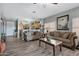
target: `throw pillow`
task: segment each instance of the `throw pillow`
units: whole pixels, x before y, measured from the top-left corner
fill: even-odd
[[[63,36],[64,39],[67,39],[69,35],[69,33],[65,33]]]
[[[70,33],[68,40],[69,38],[70,40],[72,36],[76,35],[75,31],[74,33]]]

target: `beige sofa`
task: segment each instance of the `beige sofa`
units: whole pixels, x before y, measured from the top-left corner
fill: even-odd
[[[63,46],[65,46],[69,48],[72,48],[72,50],[75,50],[75,39],[77,38],[76,33],[77,32],[64,32],[52,31],[53,32],[49,32],[48,35],[49,35],[53,38],[57,40],[59,40],[63,42]]]

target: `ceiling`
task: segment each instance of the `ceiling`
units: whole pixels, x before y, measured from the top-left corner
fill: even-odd
[[[78,3],[58,3],[57,5],[52,3],[43,3],[45,4],[41,3],[34,3],[36,4],[32,3],[4,3],[0,4],[2,7],[2,11],[5,17],[10,18],[44,18],[49,16],[54,15],[58,13],[63,12],[70,9],[78,7],[79,5]]]

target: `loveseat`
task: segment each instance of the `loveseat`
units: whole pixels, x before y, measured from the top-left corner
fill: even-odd
[[[48,35],[49,35],[53,38],[57,40],[59,40],[63,42],[63,44],[62,42],[63,46],[70,48],[73,50],[75,50],[75,39],[77,39],[76,32],[60,32],[56,31],[52,31],[47,34]]]

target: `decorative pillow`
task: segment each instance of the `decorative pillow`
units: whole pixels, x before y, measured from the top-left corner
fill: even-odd
[[[71,32],[68,38],[69,39],[71,39],[72,36],[76,35],[76,32],[72,33]]]
[[[67,39],[69,35],[69,33],[65,33],[63,36],[64,39]]]

